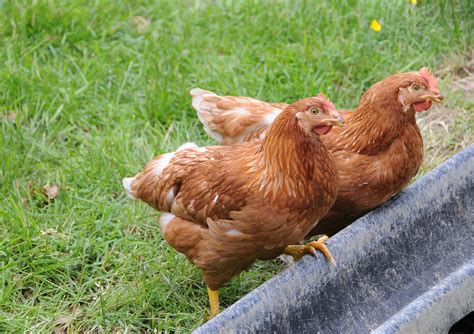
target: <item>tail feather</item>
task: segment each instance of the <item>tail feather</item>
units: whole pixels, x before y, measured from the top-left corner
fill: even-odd
[[[134,181],[135,181],[135,177],[124,177],[122,181],[123,186],[129,198],[130,197],[132,199],[137,199],[135,191],[132,190],[132,186]]]
[[[204,127],[207,134],[212,138],[225,145],[235,143],[256,139],[261,137],[276,117],[287,105],[279,103],[275,104],[269,103],[248,97],[240,96],[220,96],[212,92],[198,88],[194,88],[189,91],[192,97],[192,105]]]
[[[196,87],[190,90],[190,94],[192,97],[192,106],[196,111],[199,119],[203,125],[205,132],[212,138],[220,142],[222,139],[222,135],[215,131],[215,126],[213,123],[214,115],[213,117],[212,111],[217,109],[216,104],[211,102],[219,98],[219,96],[214,93],[210,91],[204,90]]]

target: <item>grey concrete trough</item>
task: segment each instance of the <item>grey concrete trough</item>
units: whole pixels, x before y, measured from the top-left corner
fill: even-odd
[[[386,204],[364,216],[331,238],[327,243],[337,262],[337,268],[330,268],[321,255],[318,259],[308,256],[259,287],[225,310],[215,318],[197,329],[194,333],[233,332],[352,333],[447,333],[450,327],[474,309],[474,146],[473,144],[407,188]]]

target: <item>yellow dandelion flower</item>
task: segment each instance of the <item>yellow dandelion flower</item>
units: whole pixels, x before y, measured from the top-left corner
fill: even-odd
[[[382,28],[381,22],[380,24],[379,21],[375,19],[373,19],[370,25],[370,29],[374,31],[375,32],[380,32]]]
[[[410,3],[413,5],[417,5],[417,0],[410,0]]]

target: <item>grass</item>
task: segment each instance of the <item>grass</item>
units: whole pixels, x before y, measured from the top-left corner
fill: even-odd
[[[122,177],[133,174],[154,155],[174,149],[182,142],[192,140],[204,145],[209,143],[190,105],[189,89],[198,86],[224,94],[247,95],[271,101],[291,101],[324,90],[339,107],[354,107],[363,91],[376,81],[393,72],[417,69],[426,65],[439,69],[454,65],[440,82],[449,110],[458,110],[437,123],[425,121],[430,140],[428,151],[436,146],[436,161],[428,153],[423,173],[472,141],[472,102],[450,89],[457,70],[472,58],[474,2],[470,1],[422,1],[415,7],[404,1],[239,1],[186,1],[153,3],[142,1],[6,1],[0,1],[0,236],[0,332],[100,331],[107,332],[140,331],[189,331],[205,321],[207,312],[207,296],[199,271],[163,242],[157,224],[158,214],[146,206],[127,200],[120,183]],[[278,262],[256,263],[252,270],[234,279],[221,293],[223,305],[228,306],[282,269]],[[48,200],[43,193],[44,185],[59,185],[59,196]],[[367,28],[374,17],[383,22],[382,30],[378,34]],[[444,124],[448,126],[448,134],[435,130]]]

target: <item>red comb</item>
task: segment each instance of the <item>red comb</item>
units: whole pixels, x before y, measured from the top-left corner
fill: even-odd
[[[431,69],[430,69],[426,67],[422,67],[419,72],[421,76],[424,80],[429,88],[432,90],[438,90],[438,82],[436,78],[432,73]]]
[[[316,97],[316,98],[321,99],[326,109],[331,110],[336,110],[336,109],[333,103],[327,98],[325,94],[321,93],[319,93]]]

